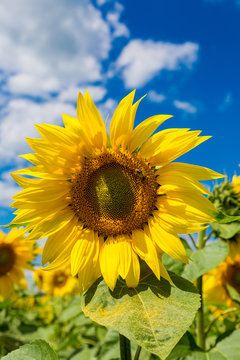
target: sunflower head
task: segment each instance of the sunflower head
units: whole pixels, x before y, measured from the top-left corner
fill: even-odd
[[[232,299],[229,290],[228,285],[232,286],[240,295],[240,257],[239,255],[232,259],[229,257],[215,268],[205,275],[203,283],[204,285],[203,291],[203,295],[206,300],[209,304],[224,304],[230,307],[237,305]]]
[[[23,190],[13,197],[16,217],[12,223],[28,223],[25,231],[30,231],[29,239],[48,237],[43,253],[42,260],[49,270],[61,271],[70,261],[72,275],[78,277],[81,293],[86,290],[102,275],[112,291],[119,275],[131,287],[137,287],[140,276],[140,267],[139,260],[145,262],[158,279],[162,276],[169,280],[168,274],[161,261],[161,256],[165,252],[179,261],[188,262],[188,257],[178,235],[200,231],[206,223],[214,221],[210,211],[216,208],[201,194],[210,194],[199,181],[223,176],[207,168],[181,163],[171,163],[176,159],[209,138],[205,136],[200,137],[200,131],[189,131],[189,129],[169,129],[153,134],[157,129],[171,115],[161,115],[151,116],[134,128],[134,119],[140,100],[133,104],[135,91],[131,93],[120,102],[111,120],[110,131],[108,136],[104,122],[87,91],[84,96],[79,92],[76,118],[63,114],[64,127],[44,124],[35,126],[41,135],[41,139],[26,139],[35,153],[22,155],[34,165],[11,174]],[[60,276],[52,282],[64,288],[64,277]],[[19,176],[29,174],[32,178]]]
[[[35,242],[29,241],[24,238],[24,230],[14,228],[6,235],[0,231],[0,298],[1,300],[5,298],[13,296],[16,288],[18,289],[25,288],[27,285],[24,274],[23,269],[32,269],[30,262],[34,259],[35,255]]]
[[[238,190],[239,182],[238,177],[234,176],[232,182],[224,182],[214,187],[212,194],[208,199],[213,202],[217,209],[226,214],[232,216],[240,216],[240,196]],[[232,259],[238,254],[240,254],[240,221],[238,220],[231,223],[225,224],[218,223],[212,224],[213,232],[214,237],[220,237],[222,240],[227,242],[229,246],[229,255]]]
[[[70,267],[55,271],[45,271],[42,269],[36,269],[34,272],[34,277],[37,287],[47,295],[52,296],[57,296],[72,295],[78,292],[78,283],[77,279],[72,277],[70,273]]]

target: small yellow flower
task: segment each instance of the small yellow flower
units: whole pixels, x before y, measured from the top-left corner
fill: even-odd
[[[204,224],[215,221],[209,212],[216,207],[201,194],[209,194],[208,190],[197,181],[219,178],[223,176],[211,170],[199,166],[171,162],[209,138],[209,136],[199,137],[200,131],[189,131],[189,129],[167,129],[152,135],[156,130],[171,115],[161,115],[153,116],[145,120],[134,129],[134,118],[141,99],[133,105],[134,90],[120,102],[111,121],[109,137],[103,120],[87,91],[84,96],[79,92],[76,118],[63,114],[63,120],[65,127],[43,124],[36,126],[42,138],[26,140],[35,152],[22,156],[35,166],[12,173],[13,178],[24,189],[14,197],[13,207],[18,209],[13,224],[28,224],[25,231],[31,231],[29,239],[48,238],[43,251],[42,264],[50,263],[48,270],[60,269],[70,262],[72,275],[78,276],[81,294],[86,290],[102,275],[112,291],[119,275],[126,280],[127,286],[134,287],[138,285],[140,274],[139,257],[149,266],[158,279],[162,276],[169,280],[168,274],[161,261],[163,251],[178,260],[188,263],[188,257],[178,235],[200,231]],[[27,178],[18,175],[29,175],[39,179]]]
[[[35,256],[35,242],[28,240],[24,238],[24,230],[14,228],[6,235],[0,230],[0,298],[1,302],[4,298],[8,298],[13,296],[15,291],[15,287],[19,289],[27,287],[27,283],[25,279],[24,269],[32,270],[32,267],[29,262],[33,260]]]
[[[79,292],[77,279],[72,277],[71,274],[70,267],[66,268],[68,269],[63,269],[55,271],[45,271],[42,269],[38,269],[34,271],[34,278],[37,286],[41,290],[47,295],[52,296],[58,296],[71,295],[75,294]]]
[[[240,257],[239,255],[232,259],[229,257],[215,268],[206,274],[203,279],[203,296],[208,304],[224,304],[229,307],[233,307],[237,304],[232,300],[228,291],[227,285],[230,285],[232,287],[240,294]]]

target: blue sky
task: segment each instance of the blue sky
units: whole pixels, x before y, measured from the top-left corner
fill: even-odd
[[[33,124],[44,122],[61,125],[61,112],[74,116],[78,90],[89,90],[104,118],[109,114],[110,118],[118,102],[132,89],[137,89],[136,98],[148,94],[139,107],[135,124],[152,115],[163,113],[175,115],[161,127],[183,127],[203,131],[203,135],[212,135],[212,138],[181,158],[181,161],[205,166],[227,174],[230,178],[235,173],[240,174],[239,140],[240,76],[239,68],[240,60],[239,38],[240,32],[240,1],[236,0],[150,0],[146,1],[76,0],[21,0],[1,0],[0,5],[0,218],[0,224],[8,223],[12,219],[11,198],[19,189],[10,178],[9,172],[27,165],[17,156],[30,151],[23,137],[38,137]]]

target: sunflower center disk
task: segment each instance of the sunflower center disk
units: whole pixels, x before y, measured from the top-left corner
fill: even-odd
[[[54,285],[57,287],[62,287],[66,284],[67,280],[67,278],[65,274],[57,274],[54,279]]]
[[[157,182],[153,171],[143,160],[136,157],[135,155],[121,152],[113,152],[110,150],[105,153],[85,160],[80,172],[76,174],[72,181],[71,198],[71,204],[73,209],[79,218],[83,225],[95,231],[104,236],[117,235],[130,233],[134,229],[141,228],[148,218],[153,210],[157,195]]]
[[[238,269],[233,273],[232,280],[232,281],[235,286],[240,288],[240,269]]]
[[[100,215],[104,215],[113,219],[124,219],[130,214],[134,207],[137,189],[136,190],[134,180],[120,164],[110,164],[102,167],[93,173],[89,180],[87,191],[87,195],[88,199],[96,213]]]
[[[5,245],[0,245],[0,276],[4,275],[9,272],[12,268],[14,264],[15,260],[15,255],[13,250],[10,246],[3,244]]]

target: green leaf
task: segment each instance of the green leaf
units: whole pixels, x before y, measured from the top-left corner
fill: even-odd
[[[186,332],[183,336],[178,343],[171,352],[167,358],[167,360],[173,360],[185,358],[188,355],[192,353],[192,350],[197,348],[197,346],[193,337],[191,333],[190,332]]]
[[[190,263],[185,266],[183,271],[182,276],[190,281],[194,281],[196,279],[200,276],[214,268],[227,257],[229,251],[228,246],[225,242],[221,241],[213,241],[208,244],[202,249],[197,250],[197,251],[192,253]]]
[[[143,279],[136,288],[128,288],[124,281],[118,280],[114,291],[112,293],[104,281],[100,279],[87,291],[83,297],[82,309],[86,316],[88,316],[94,321],[109,328],[112,328],[152,353],[158,355],[161,359],[165,359],[176,344],[186,331],[192,322],[200,302],[198,293],[195,287],[188,281],[170,272],[170,275],[174,285],[170,285],[168,281],[162,278],[160,281],[152,274]]]
[[[186,360],[239,360],[240,350],[240,329],[238,329],[234,331],[227,337],[225,337],[222,341],[218,342],[214,348],[213,348],[208,352],[192,352],[192,354],[186,357]]]
[[[230,223],[235,221],[239,221],[240,220],[240,216],[231,216],[224,213],[220,211],[219,212],[211,211],[210,211],[216,220],[217,223],[224,224]]]
[[[239,304],[240,304],[240,295],[237,290],[228,284],[226,284],[227,289],[230,296],[232,300]]]
[[[229,239],[233,237],[238,233],[240,232],[240,223],[236,222],[231,223],[227,224],[212,223],[211,226],[214,231],[216,234],[218,236],[224,239]]]
[[[58,358],[56,354],[53,350],[49,345],[48,343],[42,340],[36,340],[28,344],[24,345],[20,347],[20,348],[14,351],[3,357],[2,360],[57,360]]]

